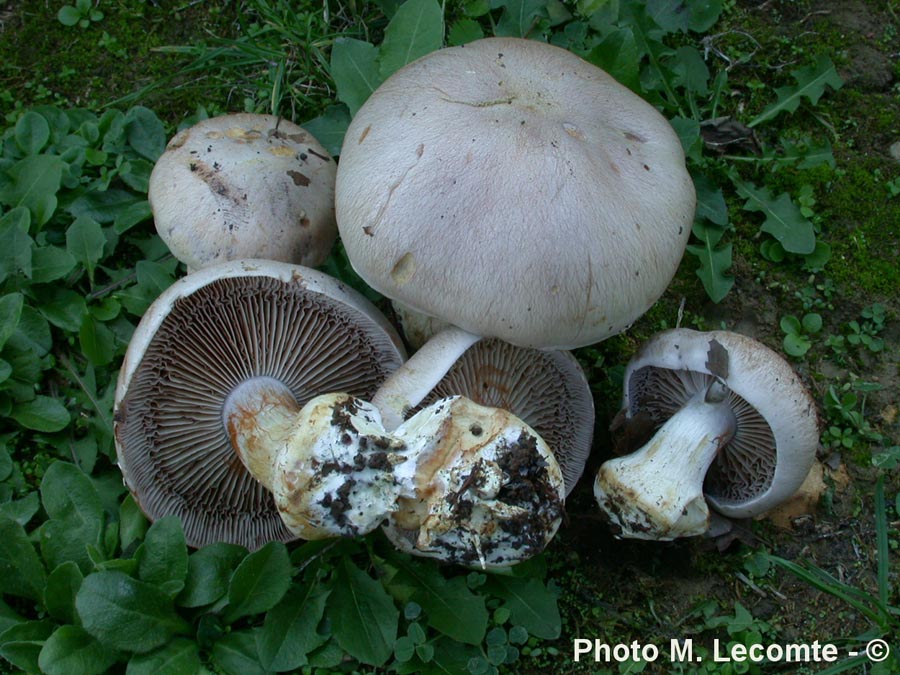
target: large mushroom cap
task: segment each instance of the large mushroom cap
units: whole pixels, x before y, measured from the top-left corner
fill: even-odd
[[[336,186],[336,214],[340,233],[353,266],[372,287],[416,310],[446,320],[474,334],[499,338],[515,344],[540,348],[567,348],[593,343],[625,329],[661,295],[674,274],[685,248],[696,198],[677,134],[655,109],[598,68],[563,49],[524,39],[492,38],[434,52],[406,66],[383,83],[357,113],[344,139]]]
[[[173,284],[148,310],[133,336],[121,370],[116,392],[115,431],[118,460],[126,482],[142,509],[153,520],[173,513],[182,519],[188,544],[198,546],[221,540],[256,548],[269,541],[294,539],[278,515],[271,494],[250,475],[235,450],[223,419],[226,400],[242,384],[255,379],[279,382],[301,406],[320,393],[340,391],[369,398],[387,375],[404,360],[398,336],[370,303],[343,284],[315,270],[276,262],[255,260],[226,263],[201,270]]]
[[[716,511],[731,517],[750,517],[763,513],[793,494],[804,481],[815,458],[819,435],[818,420],[815,404],[797,375],[785,360],[763,344],[751,338],[728,331],[700,332],[688,329],[674,329],[655,336],[635,356],[626,368],[623,407],[628,418],[641,417],[658,428],[690,399],[708,388],[717,378],[723,380],[729,391],[727,403],[734,413],[736,428],[732,438],[717,454],[705,478],[703,494]]]
[[[214,263],[245,258],[260,258],[313,266],[321,264],[329,254],[337,233],[334,217],[335,163],[321,144],[303,128],[276,116],[241,113],[221,116],[202,121],[174,136],[154,167],[147,192],[158,233],[176,257],[194,270]]]

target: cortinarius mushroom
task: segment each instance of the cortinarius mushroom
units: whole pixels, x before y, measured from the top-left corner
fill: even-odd
[[[220,540],[255,548],[272,539],[289,540],[296,536],[282,523],[270,492],[276,479],[275,462],[298,423],[301,406],[322,392],[340,392],[369,398],[389,372],[404,359],[398,335],[370,303],[346,286],[315,270],[271,261],[249,260],[221,264],[200,270],[176,282],[151,305],[134,334],[120,373],[115,402],[115,434],[119,464],[130,491],[151,520],[170,514],[181,516],[187,540],[193,547]]]
[[[172,253],[192,270],[228,260],[261,258],[317,267],[327,258],[337,233],[334,217],[335,162],[312,135],[287,120],[269,115],[233,114],[204,120],[174,136],[152,170],[148,194],[157,231]]]
[[[709,526],[707,500],[714,510],[728,517],[746,518],[761,514],[792,495],[803,482],[815,458],[819,435],[816,408],[809,394],[785,359],[752,338],[726,331],[699,332],[687,329],[676,329],[656,335],[638,353],[626,368],[623,410],[628,425],[649,427],[656,434],[634,454],[607,461],[601,467],[593,488],[599,504],[621,537],[666,540],[705,533]]]

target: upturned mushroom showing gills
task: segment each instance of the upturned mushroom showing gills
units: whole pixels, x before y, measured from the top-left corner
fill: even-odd
[[[375,308],[357,293],[324,274],[304,267],[269,261],[247,260],[206,267],[176,282],[151,305],[134,334],[120,372],[115,401],[115,435],[119,466],[135,499],[151,520],[174,514],[181,518],[189,545],[198,546],[219,540],[256,548],[271,540],[288,540],[299,536],[283,523],[270,491],[279,477],[275,469],[285,443],[302,422],[301,407],[318,394],[338,391],[368,399],[390,371],[399,366],[404,356],[399,337]],[[339,521],[320,535],[354,532],[358,520],[336,512]],[[367,449],[361,449],[360,484],[373,478]],[[320,498],[325,500],[334,489],[324,480]]]
[[[801,486],[814,461],[820,433],[815,404],[791,366],[775,352],[749,337],[726,331],[699,332],[687,329],[676,329],[656,335],[634,357],[625,371],[623,412],[626,426],[648,428],[654,435],[635,453],[603,463],[593,487],[599,504],[618,536],[658,540],[703,534],[709,528],[709,506],[726,517],[745,518],[760,515],[791,496]]]
[[[370,286],[411,309],[452,324],[423,348],[431,364],[425,369],[416,354],[403,374],[403,387],[387,387],[375,402],[390,429],[429,392],[458,358],[479,337],[496,337],[519,346],[543,349],[570,348],[594,343],[624,330],[663,294],[683,255],[695,209],[695,193],[678,136],[656,109],[598,68],[563,49],[528,39],[490,38],[430,53],[396,72],[376,90],[356,114],[346,134],[336,180],[336,216],[341,237],[353,267]]]
[[[325,149],[307,130],[276,116],[239,113],[207,119],[177,133],[155,165],[150,178],[148,194],[157,231],[174,255],[192,271],[219,262],[249,258],[267,259],[311,266],[320,265],[328,256],[337,234],[334,216],[334,188],[336,165]]]

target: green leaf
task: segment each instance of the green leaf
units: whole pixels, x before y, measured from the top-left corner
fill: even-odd
[[[210,605],[227,594],[229,581],[235,568],[247,554],[247,550],[237,545],[220,542],[205,546],[191,554],[188,561],[188,572],[184,589],[176,600],[179,606],[190,608]]]
[[[0,444],[0,482],[5,481],[12,473],[14,467],[11,459],[5,445]]]
[[[29,429],[50,433],[62,430],[71,422],[71,416],[62,403],[55,399],[38,394],[33,400],[14,404],[11,415],[18,423]]]
[[[47,290],[47,294],[40,294],[40,300],[39,311],[50,323],[67,332],[77,332],[80,328],[84,317],[87,313],[87,305],[82,295],[66,288],[60,287],[55,287]]]
[[[708,234],[701,239],[704,245],[687,245],[687,251],[699,259],[700,265],[696,272],[702,283],[708,295],[713,302],[720,302],[730,291],[734,283],[734,278],[725,274],[732,264],[732,244],[727,244],[717,247]],[[713,231],[709,227],[706,232]],[[697,226],[693,231],[697,232]]]
[[[15,332],[8,340],[9,345],[23,351],[29,350],[39,357],[46,356],[53,344],[48,321],[37,311],[26,304],[22,309],[18,325]]]
[[[116,655],[103,647],[92,637],[81,628],[73,625],[65,625],[58,628],[45,642],[39,656],[39,665],[43,674],[50,675],[99,675],[107,670],[116,660]]]
[[[758,188],[752,184],[743,182],[732,175],[738,194],[746,200],[743,208],[748,211],[764,213],[765,217],[761,230],[775,237],[786,251],[803,255],[812,253],[815,248],[815,232],[813,224],[803,216],[798,207],[786,192],[774,199],[767,187]]]
[[[405,601],[413,601],[423,608],[427,616],[428,624],[440,632],[460,642],[477,645],[484,639],[489,617],[484,598],[474,594],[469,590],[464,577],[445,579],[436,566],[424,561],[408,561],[396,556],[391,562],[398,567],[398,572],[391,580],[389,587],[400,584],[407,590]]]
[[[814,106],[825,92],[827,87],[837,90],[843,85],[843,81],[837,72],[831,60],[826,55],[818,55],[815,64],[790,72],[797,84],[793,86],[787,86],[776,89],[777,100],[768,106],[754,119],[747,125],[751,128],[771,119],[783,112],[795,112],[804,98]]]
[[[539,638],[552,640],[558,638],[561,632],[561,620],[557,604],[557,596],[538,579],[527,579],[494,575],[489,582],[492,593],[505,600],[504,606],[509,610],[512,624],[524,627],[529,634]]]
[[[346,105],[330,105],[322,115],[306,122],[302,126],[320,142],[333,157],[340,154],[344,137],[351,120],[350,114]]]
[[[653,21],[667,33],[671,33],[679,31],[686,33],[690,25],[691,15],[683,0],[646,0],[647,13]]]
[[[260,661],[267,670],[276,671],[293,670],[307,664],[307,654],[327,642],[328,636],[319,634],[316,629],[323,617],[329,592],[316,583],[311,583],[292,587],[278,604],[267,613],[262,631],[257,635],[257,644]]]
[[[700,33],[705,33],[716,23],[723,9],[723,4],[722,0],[692,0],[690,4],[690,20],[689,24],[690,30]]]
[[[138,575],[141,580],[156,586],[173,598],[183,589],[188,571],[188,552],[180,519],[176,516],[166,516],[155,521],[147,531],[139,561]]]
[[[103,256],[103,252],[106,242],[106,238],[99,223],[88,216],[80,216],[68,228],[66,232],[66,248],[75,260],[83,265],[92,281],[96,264]]]
[[[286,547],[283,543],[275,541],[269,543],[249,555],[242,561],[234,572],[229,583],[228,594],[229,606],[225,612],[226,621],[230,623],[238,618],[267,611],[276,605],[284,595],[290,585],[292,568]]]
[[[24,526],[36,515],[40,508],[40,502],[37,492],[29,492],[26,496],[20,499],[7,502],[0,504],[0,517],[6,517]]]
[[[20,293],[11,293],[0,298],[0,317],[4,317],[0,321],[0,351],[4,347],[7,342],[15,333],[18,328],[24,305],[24,296]]]
[[[0,540],[3,544],[0,548],[0,594],[7,594],[38,601],[42,600],[46,578],[44,567],[39,558],[22,525],[8,518],[0,516]]]
[[[65,163],[58,157],[51,155],[36,155],[21,159],[6,171],[12,180],[0,188],[0,203],[12,207],[23,206],[30,211],[34,225],[40,229],[51,217],[57,208],[57,199],[56,194],[59,190]]]
[[[228,675],[265,675],[266,671],[259,662],[256,644],[258,630],[243,630],[230,632],[215,642],[212,649],[212,660]]]
[[[803,335],[793,333],[789,333],[783,340],[783,346],[787,354],[798,357],[802,356],[811,348],[811,343],[809,339]]]
[[[149,202],[145,200],[131,203],[120,210],[115,216],[113,226],[116,233],[121,234],[127,231],[136,225],[151,218],[152,214]]]
[[[75,598],[84,578],[76,563],[69,561],[61,564],[53,570],[47,578],[46,586],[44,590],[44,604],[51,616],[64,623],[74,624],[77,620],[75,608]]]
[[[68,274],[77,264],[75,259],[69,252],[62,248],[54,246],[42,246],[34,249],[31,255],[31,278],[34,283],[44,283],[57,280]]]
[[[33,264],[33,255],[32,251],[33,241],[29,235],[31,217],[28,209],[20,206],[12,209],[0,217],[0,284],[9,276],[21,274],[29,278],[32,274]]]
[[[165,129],[157,116],[149,108],[137,106],[128,111],[126,115],[126,135],[129,145],[143,157],[152,162],[156,161],[165,149],[166,143]]]
[[[823,320],[820,314],[816,313],[806,313],[802,320],[802,326],[805,332],[809,334],[815,334],[822,330]]]
[[[159,295],[169,287],[176,279],[163,264],[143,260],[137,262],[135,269],[138,284],[143,288],[149,289],[155,297]]]
[[[448,46],[458,46],[484,38],[484,33],[479,23],[471,19],[466,18],[456,21],[451,27],[448,34]]]
[[[337,91],[337,98],[348,106],[351,116],[354,115],[366,100],[382,81],[379,71],[378,60],[378,48],[369,43],[349,38],[337,38],[332,48],[330,69]]]
[[[39,655],[45,641],[53,632],[55,625],[49,621],[44,620],[20,623],[9,628],[0,635],[0,655],[20,670],[30,673],[41,672],[38,663]]]
[[[133,542],[142,539],[148,528],[148,520],[139,507],[131,494],[128,494],[119,507],[119,529],[120,545],[123,550],[127,549]]]
[[[683,86],[687,90],[695,95],[704,97],[709,94],[708,82],[710,74],[702,55],[695,47],[683,46],[676,51],[670,66],[676,76],[674,84]]]
[[[50,129],[47,120],[38,113],[28,111],[21,116],[15,125],[14,136],[16,143],[25,155],[36,155],[48,143],[50,136]]]
[[[633,33],[629,27],[613,29],[585,56],[586,60],[604,70],[622,84],[634,91],[640,91],[640,84],[639,80],[641,56]]]
[[[145,654],[136,654],[129,660],[125,675],[190,675],[199,674],[201,667],[201,663],[198,645],[191,639],[177,638],[172,640],[160,648]]]
[[[115,356],[115,336],[103,323],[96,320],[89,314],[85,314],[79,330],[79,342],[82,352],[94,366],[101,366],[109,364]]]
[[[41,551],[51,570],[68,561],[74,561],[85,575],[93,566],[87,551],[87,546],[100,546],[103,520],[103,509],[99,494],[88,476],[73,464],[57,460],[47,469],[40,487],[43,506],[50,519],[41,527]]]
[[[724,196],[721,188],[705,175],[699,174],[693,176],[697,199],[696,214],[698,218],[704,218],[717,225],[724,227],[728,225],[728,211]]]
[[[117,189],[110,189],[103,191],[94,191],[88,192],[73,201],[67,208],[68,212],[76,218],[88,217],[102,224],[113,224],[117,218],[124,218],[136,204],[141,204],[145,202],[144,198],[128,191]]]
[[[334,584],[328,607],[334,637],[340,646],[353,657],[365,664],[377,666],[384,664],[391,655],[397,635],[399,612],[381,584],[353,565],[349,559],[344,557],[335,571]]]
[[[418,58],[441,48],[442,44],[444,27],[441,7],[436,0],[406,0],[393,17],[385,30],[385,35],[379,53],[379,74],[381,79],[385,79],[404,66]]]
[[[506,0],[502,3],[505,7],[495,29],[495,35],[499,37],[527,37],[539,19],[547,17],[547,0]]]
[[[175,634],[189,631],[190,626],[176,614],[169,597],[158,588],[132,578],[119,571],[96,572],[86,577],[76,597],[76,607],[84,628],[106,647],[139,653],[148,652],[164,644]]]
[[[81,20],[81,14],[74,6],[66,5],[58,10],[57,17],[58,21],[65,26],[71,27],[76,25]]]

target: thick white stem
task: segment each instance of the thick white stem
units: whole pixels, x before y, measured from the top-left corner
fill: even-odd
[[[405,414],[420,403],[444,376],[465,351],[482,338],[456,327],[452,326],[443,330],[432,338],[398,369],[387,378],[373,397],[372,402],[379,410],[386,430],[391,432],[403,423]]]
[[[295,424],[300,407],[289,389],[277,379],[266,377],[256,377],[242,383],[231,392],[224,404],[222,414],[223,421],[235,451],[252,475],[271,492],[273,484],[273,472],[278,455],[281,451]]]
[[[624,537],[657,540],[669,540],[679,537],[703,534],[709,528],[709,511],[703,495],[703,480],[718,451],[733,436],[736,422],[721,385],[715,382],[708,392],[701,392],[663,425],[649,442],[633,454],[608,461],[602,465],[595,482],[594,491],[599,504],[613,524],[621,528],[620,535]]]

